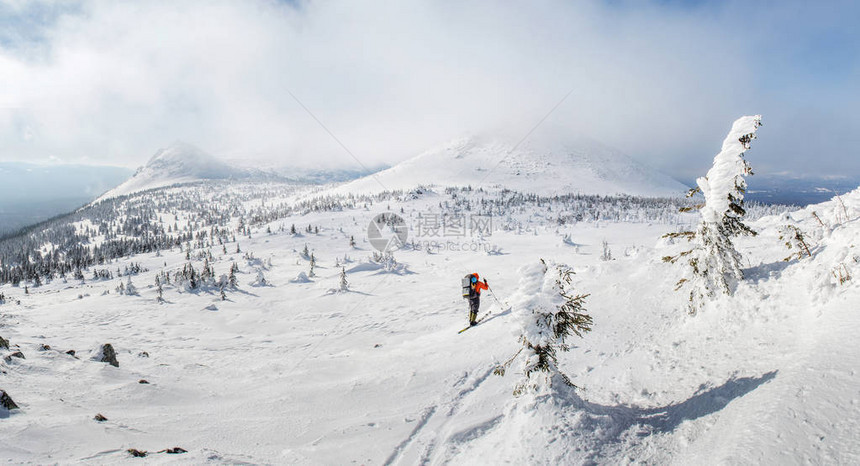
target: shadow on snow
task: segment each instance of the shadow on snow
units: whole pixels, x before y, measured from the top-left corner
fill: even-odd
[[[607,406],[583,400],[573,388],[563,388],[558,391],[554,401],[558,403],[560,408],[570,408],[576,412],[584,412],[587,416],[583,417],[576,429],[578,433],[570,433],[575,436],[594,434],[597,438],[592,437],[592,460],[598,460],[606,449],[612,449],[627,438],[628,432],[631,428],[637,428],[636,436],[641,437],[656,434],[673,432],[684,422],[698,419],[720,411],[726,407],[730,402],[747,394],[775,378],[778,372],[775,370],[756,377],[731,378],[719,387],[701,388],[687,400],[661,407],[649,408],[622,405],[614,406]]]

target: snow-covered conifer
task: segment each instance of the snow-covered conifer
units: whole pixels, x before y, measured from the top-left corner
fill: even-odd
[[[613,260],[611,249],[609,248],[609,244],[606,240],[602,240],[602,251],[601,260],[604,261],[609,261]]]
[[[268,282],[266,278],[262,269],[258,269],[257,274],[255,280],[252,284],[255,286],[267,286]]]
[[[512,358],[497,367],[494,372],[499,375],[504,375],[508,367],[519,357],[523,378],[517,383],[514,394],[519,395],[529,391],[539,391],[551,388],[554,381],[559,381],[567,385],[573,386],[572,381],[559,369],[557,355],[559,351],[569,351],[568,339],[574,335],[580,337],[591,330],[592,320],[584,308],[585,295],[574,293],[572,283],[573,271],[565,265],[552,263],[548,264],[542,260],[537,263],[522,267],[518,273],[521,277],[519,290],[512,299],[514,312],[518,314],[521,326],[519,341],[523,346]]]
[[[229,281],[229,285],[232,289],[237,287],[237,280],[236,273],[239,269],[238,270],[238,265],[234,262],[231,267],[228,279]]]
[[[339,290],[343,292],[348,291],[349,291],[349,283],[346,276],[345,267],[342,267],[340,277]]]
[[[785,258],[784,261],[789,261],[794,258],[801,259],[806,255],[808,257],[813,257],[803,232],[797,227],[793,225],[785,225],[779,229],[779,239],[783,241],[785,245],[788,249],[793,251],[792,254]]]
[[[700,207],[701,220],[695,232],[674,233],[666,236],[690,238],[693,243],[693,249],[674,256],[663,258],[669,263],[685,257],[690,267],[688,274],[678,282],[678,289],[690,287],[689,312],[694,315],[704,304],[705,300],[714,296],[718,293],[731,294],[736,283],[744,277],[741,268],[741,255],[734,246],[732,237],[757,234],[742,222],[745,212],[743,199],[746,189],[745,176],[753,174],[743,152],[750,148],[751,141],[756,138],[756,131],[761,125],[761,115],[742,117],[735,121],[723,143],[721,151],[715,156],[713,165],[706,176],[697,179],[697,187],[689,193],[702,192],[705,202]]]
[[[137,288],[136,287],[132,282],[132,277],[130,274],[127,278],[127,282],[125,286],[125,294],[130,296],[134,296],[138,294]]]

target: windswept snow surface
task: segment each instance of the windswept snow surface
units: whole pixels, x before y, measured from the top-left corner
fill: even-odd
[[[860,464],[860,347],[854,343],[860,328],[860,251],[860,190],[827,203],[749,222],[761,235],[737,240],[748,267],[734,297],[722,297],[695,316],[685,314],[684,296],[672,290],[682,271],[660,259],[686,246],[658,239],[663,233],[689,227],[683,216],[667,221],[559,221],[562,205],[547,201],[524,204],[505,201],[508,211],[496,212],[493,235],[452,239],[444,248],[407,247],[396,252],[397,271],[373,263],[364,232],[373,216],[389,208],[411,219],[466,199],[475,207],[492,193],[473,191],[448,195],[437,192],[302,212],[252,225],[251,235],[237,235],[236,242],[192,249],[190,262],[200,269],[200,254],[211,249],[216,278],[238,263],[238,287],[221,302],[217,289],[191,290],[171,284],[164,287],[164,303],[156,302],[155,273],[180,269],[187,263],[185,247],[128,257],[105,266],[116,270],[132,261],[149,270],[133,277],[138,296],[117,295],[119,281],[56,279],[25,294],[23,288],[0,286],[8,301],[0,306],[0,335],[12,342],[12,351],[0,350],[0,385],[22,409],[0,412],[0,457],[12,463],[138,463],[125,450],[146,450],[155,464],[594,464]],[[560,357],[560,366],[583,391],[558,387],[550,393],[511,396],[520,374],[492,375],[493,367],[518,351],[519,314],[485,293],[481,311],[494,313],[479,326],[458,336],[467,319],[467,306],[460,296],[460,277],[477,270],[503,303],[519,289],[518,268],[544,257],[574,267],[576,292],[589,293],[585,307],[594,318],[594,329]],[[791,260],[776,230],[785,223],[795,223],[806,235],[815,257]],[[120,367],[89,360],[86,355],[103,343],[113,343]],[[246,202],[249,220],[277,204],[265,198]],[[346,268],[351,291],[335,294],[341,268]],[[315,278],[301,252],[306,244],[316,258]],[[616,260],[601,262],[602,240],[607,240]],[[189,452],[178,456],[154,452],[179,446]],[[159,206],[185,220],[181,207]],[[251,286],[262,270],[268,285]],[[27,357],[2,359],[16,349]],[[494,254],[483,253],[480,245],[495,246]],[[306,232],[305,225],[319,226],[319,234]],[[511,306],[530,302],[522,295]],[[97,412],[109,420],[95,422]]]
[[[420,186],[441,186],[502,187],[517,191],[544,195],[577,194],[660,196],[681,196],[689,189],[677,181],[646,167],[621,153],[586,137],[568,136],[562,139],[543,135],[540,131],[525,141],[517,141],[505,136],[480,135],[458,138],[440,147],[428,151],[388,169],[341,186],[334,192],[343,193],[369,193],[387,190],[407,190]]]

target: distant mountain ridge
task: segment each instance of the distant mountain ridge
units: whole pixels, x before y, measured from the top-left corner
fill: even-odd
[[[176,141],[168,147],[158,150],[150,160],[136,171],[132,177],[99,198],[104,199],[172,185],[209,180],[249,180],[291,182],[303,184],[323,184],[343,182],[369,175],[374,171],[361,168],[314,169],[283,166],[273,166],[261,168],[243,166],[240,160],[225,162],[207,153],[194,145],[180,141]]]
[[[192,145],[181,141],[177,141],[167,147],[159,150],[143,167],[139,168],[131,178],[103,195],[99,199],[104,199],[171,185],[210,179],[223,179],[246,178],[252,175],[246,170],[232,167]]]
[[[459,138],[407,160],[388,169],[338,187],[335,191],[342,193],[364,193],[385,190],[410,189],[420,185],[450,186],[497,187],[544,195],[556,195],[576,193],[606,195],[625,194],[643,196],[680,196],[689,189],[676,180],[647,167],[624,154],[589,138],[574,136],[555,138],[537,135],[519,144],[505,136],[478,135]]]

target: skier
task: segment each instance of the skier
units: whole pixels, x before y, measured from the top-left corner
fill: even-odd
[[[470,308],[470,312],[469,316],[470,326],[476,325],[477,316],[480,305],[480,298],[481,290],[489,288],[486,278],[481,283],[479,280],[479,276],[476,272],[470,275],[470,284],[468,297]]]

